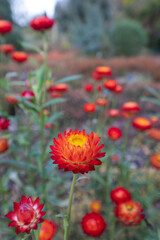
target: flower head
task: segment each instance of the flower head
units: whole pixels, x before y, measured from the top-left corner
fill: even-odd
[[[14,212],[9,212],[8,214],[4,215],[11,220],[12,220],[9,224],[8,226],[11,227],[16,227],[16,233],[19,234],[20,232],[24,233],[25,231],[28,235],[30,233],[31,229],[37,229],[37,224],[43,222],[42,216],[43,217],[45,214],[45,212],[40,210],[44,209],[43,208],[44,204],[39,205],[39,198],[35,198],[37,199],[33,202],[32,198],[30,196],[28,199],[24,196],[22,196],[21,201],[22,202],[18,203],[14,202]]]
[[[52,92],[53,91],[64,92],[68,90],[68,85],[64,83],[58,83],[60,84],[56,84],[49,87],[48,91]]]
[[[95,170],[94,165],[101,165],[101,161],[97,158],[105,157],[105,153],[100,151],[103,147],[105,145],[99,145],[99,143],[101,138],[100,137],[96,139],[95,139],[93,131],[90,135],[86,134],[85,130],[81,131],[75,130],[74,132],[72,129],[68,132],[64,131],[64,136],[61,134],[58,135],[58,139],[53,139],[54,146],[50,146],[52,152],[49,152],[53,155],[51,157],[54,161],[53,163],[59,165],[59,169],[63,169],[66,171],[71,171],[74,173],[83,173]]]
[[[101,211],[101,207],[102,209],[101,205],[101,201],[99,200],[95,200],[91,202],[90,207],[92,212],[95,212],[100,213]]]
[[[31,21],[30,26],[31,28],[37,31],[44,31],[49,29],[52,28],[53,24],[54,26],[54,20],[49,18],[46,16],[40,16],[35,18]]]
[[[104,98],[99,98],[96,100],[96,104],[98,105],[105,106],[103,107],[107,106],[108,102],[108,100]]]
[[[118,218],[119,222],[120,222],[127,226],[140,225],[141,221],[144,219],[144,215],[143,213],[144,211],[141,206],[140,203],[136,202],[132,200],[130,200],[116,205],[115,208],[115,216]]]
[[[110,196],[113,202],[117,204],[120,203],[122,203],[131,199],[131,195],[129,191],[123,187],[118,187],[114,189],[110,192]]]
[[[11,44],[2,44],[4,45],[0,45],[0,52],[2,52],[6,54],[6,55],[14,51],[14,46]]]
[[[109,109],[108,113],[110,117],[111,117],[115,118],[120,116],[120,112],[119,109]]]
[[[96,72],[94,71],[92,75],[92,78],[97,81],[101,81],[102,80],[102,76]]]
[[[30,91],[23,91],[21,94],[22,97],[28,99],[28,101],[32,101],[32,100],[35,96],[34,92]]]
[[[24,52],[20,51],[16,51],[11,54],[11,58],[15,61],[19,63],[22,63],[28,60],[28,54]]]
[[[159,118],[156,116],[151,116],[150,119],[151,123],[154,124],[158,124],[159,122]]]
[[[150,120],[146,119],[147,118],[138,117],[134,119],[132,123],[133,127],[139,130],[143,131],[147,130],[151,128],[151,124]]]
[[[122,93],[124,89],[123,88],[122,86],[118,85],[117,84],[114,90],[114,93],[117,94],[118,94]]]
[[[108,77],[112,75],[112,71],[110,67],[102,66],[100,66],[96,68],[95,71],[96,73],[102,77]]]
[[[0,138],[0,153],[2,153],[8,150],[8,148],[9,148],[7,139],[3,138]]]
[[[85,87],[85,91],[90,92],[93,90],[93,85],[91,84],[85,84],[84,89]]]
[[[116,88],[117,84],[117,82],[115,80],[111,79],[107,79],[106,81],[105,79],[104,86],[104,87],[110,90],[114,90]]]
[[[154,154],[150,156],[150,164],[155,168],[160,170],[160,154]]]
[[[3,130],[7,130],[10,124],[10,120],[7,119],[3,117],[0,117],[0,131]]]
[[[6,100],[9,104],[13,104],[13,105],[18,103],[18,101],[16,97],[17,96],[12,95],[8,95],[7,97],[6,95]]]
[[[83,218],[81,222],[82,230],[83,228],[84,233],[92,237],[100,237],[105,229],[106,228],[106,224],[104,218],[98,213],[93,212],[86,214]]]
[[[88,103],[84,104],[83,108],[85,112],[92,113],[96,111],[96,105],[93,103]]]
[[[53,222],[45,219],[42,224],[40,229],[39,240],[52,240],[55,235],[58,228],[57,224],[56,224]]]
[[[99,91],[102,91],[103,87],[103,86],[99,84],[97,87],[98,92]]]
[[[122,107],[122,115],[125,117],[132,117],[137,113],[140,111],[140,107],[138,103],[134,102],[127,102],[123,104]]]
[[[0,18],[0,34],[5,34],[11,32],[12,28],[12,25],[9,21],[5,20],[1,20]]]
[[[121,138],[122,134],[121,130],[119,128],[115,127],[110,127],[107,132],[109,138],[113,140],[119,140],[117,139]]]
[[[153,139],[154,140],[159,142],[160,140],[160,128],[152,128],[150,129],[149,129],[147,133],[149,138]]]

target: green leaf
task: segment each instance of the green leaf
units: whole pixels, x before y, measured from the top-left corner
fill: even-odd
[[[148,101],[153,103],[159,106],[160,106],[160,100],[159,100],[155,98],[149,97],[143,97],[139,100],[144,101]]]
[[[25,82],[23,81],[10,81],[9,84],[12,85],[21,86],[25,86]]]
[[[39,236],[41,227],[41,224],[38,224],[38,229],[36,230],[34,230],[35,239],[38,240],[39,240]]]
[[[58,119],[59,118],[63,115],[63,111],[59,111],[61,112],[57,112],[57,113],[50,116],[50,117],[46,119],[46,123],[51,123]]]
[[[41,49],[40,49],[33,45],[25,42],[20,42],[21,46],[27,49],[29,49],[39,53],[41,53]]]
[[[30,98],[17,97],[19,103],[20,102],[21,103],[26,107],[33,110],[34,111],[38,113],[39,113],[38,109],[37,109],[35,104],[27,100],[30,99]]]
[[[77,80],[81,78],[82,78],[83,75],[72,75],[74,76],[69,76],[58,80],[54,82],[56,83],[55,84],[59,83],[63,83],[72,81]]]
[[[87,176],[84,176],[80,177],[76,180],[77,182],[83,179],[89,179],[89,177]]]
[[[48,102],[43,105],[43,108],[47,107],[51,105],[53,105],[59,103],[65,102],[68,100],[65,98],[54,98],[56,99],[52,99],[48,101]]]
[[[63,218],[64,218],[68,215],[64,214],[57,214],[56,217]]]
[[[159,95],[157,91],[151,87],[149,86],[148,85],[145,89],[154,96],[157,97],[159,97]]]

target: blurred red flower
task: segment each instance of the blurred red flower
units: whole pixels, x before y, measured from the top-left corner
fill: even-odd
[[[91,113],[95,112],[96,108],[96,105],[93,103],[87,103],[85,104],[84,104],[83,108],[85,112]]]
[[[20,51],[16,51],[11,54],[11,58],[15,61],[19,63],[22,63],[28,60],[28,54],[24,52]]]
[[[57,164],[59,165],[59,169],[63,169],[66,171],[71,171],[74,173],[82,173],[82,174],[95,170],[94,165],[101,165],[101,161],[97,158],[105,157],[105,153],[100,151],[103,147],[105,145],[99,145],[100,139],[101,139],[99,136],[96,140],[93,131],[90,135],[86,134],[85,130],[81,131],[75,130],[74,132],[72,129],[68,132],[64,131],[64,136],[61,134],[58,135],[58,139],[53,139],[54,146],[50,146],[52,152],[49,152],[53,155],[50,157],[54,160],[53,164]]]
[[[153,139],[154,140],[159,142],[160,140],[160,128],[152,128],[150,129],[149,129],[147,133],[149,138]]]
[[[123,104],[122,107],[122,116],[125,117],[132,117],[137,113],[140,111],[140,107],[138,103],[134,102],[127,102]]]
[[[27,98],[29,102],[30,100],[32,103],[32,101],[35,96],[34,92],[30,91],[23,91],[21,94],[21,95],[23,98]]]
[[[91,84],[87,84],[84,86],[85,90],[85,91],[90,92],[93,90],[93,85]]]
[[[16,227],[16,233],[19,234],[20,232],[29,234],[32,229],[34,230],[37,229],[37,224],[43,222],[43,221],[42,217],[44,216],[46,212],[42,211],[44,204],[39,205],[39,198],[35,198],[37,199],[33,202],[32,198],[30,196],[28,199],[24,196],[22,196],[21,201],[22,202],[18,203],[14,202],[14,212],[9,212],[8,214],[4,215],[11,220],[12,220],[9,224],[8,226],[11,227]]]
[[[99,213],[91,212],[92,213],[87,213],[83,218],[81,222],[82,230],[83,228],[84,233],[92,237],[100,237],[105,229],[106,229],[106,224],[104,219]]]
[[[8,95],[7,97],[6,95],[6,100],[9,104],[13,104],[13,105],[18,103],[18,102],[17,98],[13,95]]]
[[[121,130],[119,128],[115,127],[110,127],[107,132],[109,138],[113,140],[119,140],[117,139],[121,138],[122,134]]]
[[[102,80],[102,76],[96,72],[93,72],[92,77],[93,79],[97,81],[101,81]]]
[[[122,86],[118,85],[117,84],[114,90],[114,93],[117,94],[121,93],[125,90],[124,89]]]
[[[0,130],[7,130],[10,124],[10,120],[7,119],[3,117],[0,117]]]
[[[99,98],[96,100],[96,104],[98,105],[105,106],[103,107],[107,106],[108,102],[108,100],[103,98]]]
[[[54,20],[49,18],[46,16],[41,16],[34,18],[30,23],[30,27],[35,30],[38,31],[44,31],[49,29],[52,28],[53,24],[54,26]]]
[[[0,138],[0,153],[2,153],[8,150],[8,148],[9,148],[7,139],[3,138]]]
[[[106,81],[105,79],[104,86],[104,87],[110,90],[114,90],[116,88],[117,84],[117,82],[115,80],[111,79],[107,79]]]
[[[14,51],[14,46],[11,44],[2,44],[4,45],[0,45],[0,52],[2,52],[6,54],[6,55]]]
[[[111,117],[115,118],[120,116],[120,112],[119,109],[109,109],[108,113],[110,117]]]
[[[132,123],[133,127],[139,130],[143,131],[147,130],[151,128],[151,123],[148,119],[140,117],[138,117],[134,119]]]
[[[120,222],[127,226],[140,225],[141,222],[144,218],[144,211],[141,206],[140,203],[136,202],[132,200],[130,200],[116,205],[115,208],[115,215],[117,219],[118,217],[119,222]]]
[[[154,154],[150,156],[150,164],[155,168],[160,170],[160,154]]]
[[[112,71],[110,67],[104,66],[100,66],[96,68],[95,71],[96,73],[102,77],[108,77],[112,75]]]
[[[40,229],[39,240],[52,240],[54,237],[58,228],[57,224],[56,224],[53,222],[45,219],[42,224]]]
[[[0,18],[0,34],[5,34],[11,32],[12,28],[12,25],[9,21],[5,20],[1,20]]]
[[[114,203],[119,204],[117,203],[122,203],[131,199],[131,195],[129,191],[123,187],[118,187],[114,189],[110,192],[110,195],[111,199]]]
[[[103,87],[103,86],[99,84],[97,87],[98,92],[99,91],[102,91]]]

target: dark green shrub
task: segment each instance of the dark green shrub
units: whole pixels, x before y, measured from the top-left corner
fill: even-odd
[[[148,40],[147,34],[145,30],[141,25],[139,22],[132,20],[122,20],[114,26],[110,36],[111,47],[113,48],[113,53],[116,55],[122,55],[127,56],[138,55],[142,49],[147,43],[147,38]]]

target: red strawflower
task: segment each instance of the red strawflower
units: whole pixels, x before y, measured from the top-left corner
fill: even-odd
[[[52,28],[53,24],[54,26],[54,20],[49,18],[46,16],[41,16],[34,18],[30,23],[30,27],[35,30],[38,31],[44,31],[49,29]]]
[[[45,219],[42,224],[40,229],[39,240],[52,240],[56,233],[58,228],[57,224],[56,224],[53,222]]]
[[[141,206],[140,203],[136,202],[132,200],[130,200],[116,205],[115,208],[115,215],[117,219],[118,217],[119,222],[120,222],[127,226],[140,225],[141,222],[144,218],[144,211]]]
[[[122,107],[122,115],[125,117],[132,117],[137,113],[140,111],[140,107],[138,103],[134,102],[127,102],[123,104]]]
[[[0,153],[2,153],[8,150],[8,148],[9,148],[7,139],[3,138],[0,138]]]
[[[6,95],[6,100],[9,104],[13,104],[13,105],[18,103],[18,102],[17,98],[13,95],[8,95],[7,97]]]
[[[61,98],[62,97],[61,93],[55,91],[51,91],[50,95],[52,99],[53,98]]]
[[[107,79],[106,81],[105,79],[104,86],[104,87],[110,90],[114,90],[116,88],[117,84],[117,82],[115,80],[111,79]]]
[[[139,130],[143,131],[147,130],[151,128],[151,123],[148,119],[140,117],[138,117],[134,119],[132,123],[133,127],[134,127]]]
[[[7,119],[3,117],[0,117],[0,130],[7,130],[10,124],[10,120]]]
[[[68,85],[64,83],[58,83],[60,84],[56,84],[49,87],[48,91],[51,91],[49,92],[55,91],[64,92],[68,90]]]
[[[121,138],[122,134],[121,130],[119,128],[115,127],[110,127],[107,132],[109,138],[113,140],[119,140],[117,139]]]
[[[103,88],[102,85],[98,85],[97,88],[98,91],[102,91]]]
[[[92,237],[100,237],[105,229],[106,228],[106,224],[104,219],[99,213],[91,212],[92,213],[87,213],[83,218],[81,222],[82,230],[83,228],[84,233]]]
[[[93,72],[92,77],[93,79],[97,81],[101,81],[102,80],[102,76],[97,73],[98,72]]]
[[[120,116],[120,112],[119,109],[109,109],[108,113],[110,117],[111,117],[115,118]]]
[[[95,69],[95,71],[96,73],[102,77],[108,77],[112,75],[112,71],[110,67],[102,66],[98,67]]]
[[[37,224],[43,222],[43,221],[42,217],[44,216],[46,212],[42,211],[44,204],[39,205],[39,198],[35,198],[37,199],[33,202],[32,198],[30,196],[28,199],[24,196],[22,196],[21,201],[20,203],[14,202],[14,212],[9,212],[8,214],[4,215],[11,220],[12,220],[9,224],[8,226],[11,227],[16,227],[16,233],[19,234],[20,232],[24,233],[25,231],[28,235],[30,233],[31,229],[37,229]]]
[[[35,96],[34,92],[30,91],[23,91],[21,94],[21,95],[23,98],[27,98],[29,102],[30,100],[32,103],[32,101]]]
[[[90,207],[92,212],[95,212],[100,213],[101,211],[101,207],[102,209],[101,205],[101,201],[99,200],[95,200],[91,202]]]
[[[156,116],[151,116],[150,119],[151,123],[154,124],[158,124],[159,122],[159,118]]]
[[[88,103],[84,104],[83,108],[85,112],[92,113],[96,111],[96,105],[93,103]]]
[[[105,106],[103,107],[107,106],[108,102],[108,100],[103,98],[99,98],[96,100],[96,104],[98,105]]]
[[[124,90],[122,86],[118,85],[117,84],[114,90],[113,90],[115,94],[118,94],[123,92]]]
[[[160,154],[154,154],[150,156],[150,164],[155,168],[159,170],[160,170]]]
[[[160,128],[152,128],[150,129],[149,129],[147,133],[149,138],[151,138],[151,139],[159,142],[160,140]]]
[[[118,187],[114,189],[110,192],[110,196],[113,202],[117,204],[120,203],[122,203],[131,199],[131,195],[129,191],[123,187]]]
[[[16,51],[11,54],[11,58],[15,61],[19,63],[22,63],[28,60],[28,54],[24,52],[20,51]]]
[[[53,139],[54,146],[50,146],[51,150],[52,150],[51,154],[54,154],[50,157],[55,161],[53,163],[59,165],[59,169],[63,169],[66,171],[71,171],[74,173],[82,173],[82,174],[95,170],[94,165],[101,165],[101,161],[97,158],[105,157],[105,153],[100,151],[103,147],[105,145],[99,145],[100,140],[101,138],[100,137],[96,139],[95,139],[93,131],[90,135],[86,134],[85,130],[81,131],[75,130],[74,132],[72,129],[68,132],[64,131],[64,136],[61,134],[58,135],[58,139]]]
[[[14,46],[10,44],[2,44],[4,45],[0,45],[0,52],[2,52],[6,54],[6,55],[14,51]]]
[[[12,28],[12,25],[9,21],[5,20],[1,20],[0,18],[0,34],[5,34],[11,32]]]
[[[93,85],[91,84],[87,84],[84,86],[85,90],[85,91],[90,92],[93,90]]]

